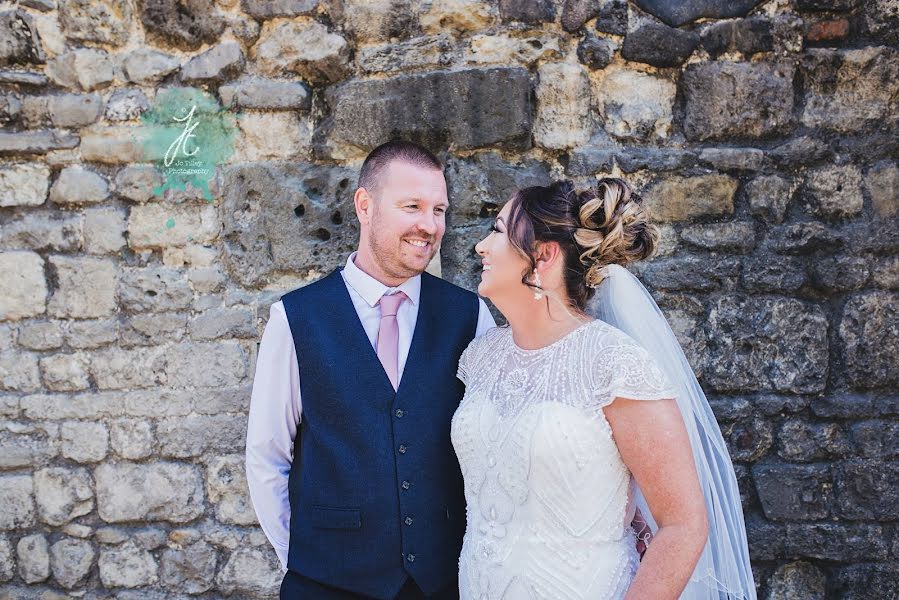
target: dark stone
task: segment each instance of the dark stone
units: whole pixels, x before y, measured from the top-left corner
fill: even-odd
[[[795,224],[781,226],[771,230],[765,243],[767,248],[778,254],[808,254],[821,249],[835,251],[842,247],[843,241],[837,234],[823,224],[815,222],[803,222]]]
[[[649,18],[639,18],[634,27],[628,29],[622,48],[622,56],[628,60],[645,63],[658,67],[675,67],[680,65],[692,54],[699,42],[699,35],[693,32],[674,29]]]
[[[628,28],[628,6],[626,0],[605,0],[599,7],[597,13],[597,17],[595,26],[598,31],[615,35],[625,35]]]
[[[552,22],[555,17],[555,6],[552,0],[499,0],[499,7],[501,18],[505,21],[517,21],[532,24],[538,24],[544,22]]]
[[[752,405],[757,411],[766,416],[776,416],[785,413],[796,413],[808,407],[809,403],[808,399],[802,396],[786,395],[762,394],[753,399]]]
[[[683,129],[688,139],[696,141],[733,137],[742,138],[761,138],[782,133],[791,125],[794,99],[793,84],[793,66],[786,64],[714,62],[691,64],[686,68],[680,83],[685,102]]]
[[[604,3],[593,0],[565,0],[562,10],[561,20],[561,24],[564,30],[568,32],[574,32],[581,28],[585,22],[597,16]]]
[[[825,560],[842,561],[886,559],[888,549],[882,526],[871,524],[833,523],[820,523],[816,524],[788,524],[784,544],[784,554],[780,557],[795,558],[804,557]]]
[[[246,286],[263,286],[280,273],[287,272],[297,275],[328,272],[343,262],[346,256],[355,249],[358,231],[353,202],[355,171],[332,166],[316,166],[306,163],[287,162],[278,164],[256,163],[231,167],[225,173],[223,208],[224,228],[222,232],[225,264],[235,281]],[[334,213],[344,216],[340,225],[335,225]]]
[[[835,490],[837,502],[837,516],[850,520],[865,520],[874,521],[895,519],[899,512],[899,462],[868,461],[846,461],[839,464],[835,471]]]
[[[772,600],[798,599],[809,600],[826,600],[827,577],[823,571],[811,563],[800,561],[797,561],[779,566],[769,579],[769,589],[767,599]]]
[[[752,406],[746,398],[726,396],[727,397],[716,397],[708,398],[708,401],[717,421],[731,421],[748,418],[752,413]]]
[[[14,84],[26,86],[41,87],[46,86],[49,82],[48,77],[40,73],[16,71],[12,71],[0,70],[0,84]]]
[[[751,213],[766,222],[777,224],[782,223],[792,198],[792,185],[787,179],[774,175],[756,177],[744,186],[744,193],[749,202]]]
[[[796,0],[795,3],[797,9],[805,11],[845,11],[852,10],[856,5],[859,0]]]
[[[46,59],[37,29],[31,16],[22,10],[0,12],[0,65],[23,65],[44,63]]]
[[[399,137],[419,142],[435,150],[452,144],[455,148],[464,149],[495,145],[518,149],[530,148],[534,108],[532,104],[533,84],[526,70],[518,68],[492,68],[402,76],[384,80],[352,82],[329,90],[326,95],[333,110],[332,117],[322,130],[329,143],[344,144],[367,150],[389,139]]]
[[[854,296],[849,299],[844,307],[839,329],[842,351],[846,366],[846,375],[851,385],[857,389],[866,389],[895,386],[899,383],[899,294],[883,291],[877,291]]]
[[[678,290],[710,291],[732,287],[739,276],[740,264],[738,260],[730,257],[722,257],[711,260],[705,256],[686,255],[674,257],[658,258],[648,263],[636,266],[647,283],[655,289],[668,290]]]
[[[783,423],[778,434],[779,444],[778,455],[784,459],[803,462],[807,461],[837,458],[849,454],[850,446],[844,432],[837,424],[827,423],[823,424],[807,422],[799,420],[791,420]]]
[[[758,418],[741,420],[722,427],[722,435],[725,441],[732,460],[754,462],[765,456],[773,442],[773,433],[771,425],[766,421]]]
[[[891,562],[843,565],[834,567],[831,571],[830,581],[833,597],[843,600],[869,600],[874,593],[879,598],[899,598],[899,564],[895,560]],[[893,557],[899,557],[899,536],[894,536]]]
[[[886,396],[862,394],[845,392],[841,392],[816,399],[811,405],[812,413],[816,416],[828,418],[852,418],[875,417],[886,415],[894,415],[899,413],[899,396]]]
[[[660,19],[667,24],[674,27],[679,27],[703,17],[718,19],[744,16],[756,6],[761,3],[761,0],[733,0],[726,2],[718,0],[688,0],[680,2],[672,2],[668,0],[635,0],[635,4],[645,11]]]
[[[217,42],[225,27],[225,20],[211,0],[140,0],[140,14],[141,22],[149,34],[166,41],[180,48],[192,50],[199,48],[203,43]]]
[[[697,162],[696,155],[691,150],[667,149],[662,150],[650,148],[630,147],[616,152],[615,157],[622,170],[628,173],[646,169],[653,171],[666,171],[681,170],[694,166]]]
[[[801,260],[790,257],[779,257],[766,255],[752,262],[744,264],[742,275],[742,288],[751,293],[785,293],[794,292],[803,286],[806,282],[807,278],[805,266]]]
[[[785,542],[788,524],[782,523],[773,523],[766,520],[761,515],[751,514],[745,517],[746,532],[750,555],[754,561],[781,559],[785,552]]]
[[[724,223],[714,223],[690,225],[681,230],[681,239],[689,244],[705,249],[732,253],[743,254],[750,252],[754,248],[756,237],[752,223],[726,222]]]
[[[826,518],[830,513],[832,485],[830,467],[826,465],[759,464],[754,466],[752,470],[758,496],[767,518],[775,521],[792,520],[814,520]]]
[[[308,110],[311,106],[311,93],[306,85],[296,82],[272,80],[256,77],[246,77],[239,80],[219,87],[219,92],[223,105],[245,108],[285,110],[283,109]]]
[[[880,458],[890,460],[899,459],[899,422],[892,420],[871,420],[853,424],[850,429],[851,438],[861,456],[868,458]]]
[[[600,39],[589,31],[577,46],[577,54],[579,61],[592,69],[598,70],[603,68],[609,64],[613,58],[615,47],[614,43],[607,39]]]
[[[804,165],[813,165],[833,158],[833,152],[825,142],[806,136],[800,136],[776,147],[767,154],[782,166],[792,168]]]
[[[80,141],[79,136],[54,130],[37,130],[17,133],[0,133],[0,156],[23,154],[45,154],[51,150],[68,149],[77,147]]]
[[[481,258],[475,251],[475,245],[490,233],[489,227],[491,222],[485,220],[477,224],[471,225],[447,227],[441,246],[441,275],[448,281],[471,291],[476,291],[480,281],[482,269]],[[499,325],[500,320],[495,318]]]
[[[899,13],[893,0],[866,0],[862,5],[861,9],[863,30],[865,35],[881,43],[896,46],[899,42]]]
[[[241,7],[243,11],[254,18],[261,20],[265,20],[280,17],[294,17],[302,15],[306,15],[314,13],[319,3],[318,0],[241,0]]]
[[[869,278],[869,268],[866,260],[862,258],[846,256],[824,258],[812,264],[812,284],[817,288],[825,292],[836,293],[854,290],[863,287]]]
[[[568,155],[565,165],[567,174],[574,177],[597,174],[595,173],[610,173],[613,169],[616,157],[616,152],[615,148],[603,147],[589,143],[584,146],[578,148]]]
[[[736,51],[748,56],[756,53],[771,51],[774,44],[773,25],[768,19],[760,17],[751,17],[751,18],[714,23],[702,31],[701,38],[702,45],[711,55],[716,57],[722,53]]]
[[[762,168],[764,164],[764,152],[756,148],[704,148],[699,153],[700,160],[708,164],[717,170],[722,171],[737,170],[752,171],[756,171]]]
[[[828,324],[826,316],[820,307],[793,299],[770,297],[743,297],[726,295],[718,299],[710,310],[707,327],[710,366],[706,370],[706,382],[715,390],[721,392],[754,391],[772,391],[796,393],[813,393],[825,390],[828,369]],[[707,267],[720,261],[703,260]]]

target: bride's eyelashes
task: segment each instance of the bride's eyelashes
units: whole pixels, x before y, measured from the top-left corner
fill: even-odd
[[[491,224],[490,229],[492,232],[501,233],[502,233],[496,226],[495,222],[494,224]]]

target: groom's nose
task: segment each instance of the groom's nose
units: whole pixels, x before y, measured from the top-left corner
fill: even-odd
[[[418,228],[423,232],[433,237],[436,236],[439,226],[437,222],[437,218],[433,215],[426,215],[419,219],[417,223]]]

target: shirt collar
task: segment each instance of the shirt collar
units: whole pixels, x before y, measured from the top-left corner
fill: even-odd
[[[396,287],[388,287],[356,266],[354,260],[358,252],[354,251],[348,258],[343,273],[345,280],[366,302],[369,306],[374,307],[386,292],[403,291],[415,307],[419,303],[421,286],[421,274],[417,275],[408,279]]]

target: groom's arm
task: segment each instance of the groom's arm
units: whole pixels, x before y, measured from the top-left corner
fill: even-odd
[[[288,493],[288,478],[293,458],[294,441],[301,416],[301,404],[298,365],[293,341],[283,304],[278,302],[271,307],[269,320],[263,334],[258,353],[249,414],[246,447],[246,473],[252,503],[263,531],[274,548],[282,565],[286,569],[289,540],[290,507]]]
[[[488,330],[496,326],[495,321],[486,304],[483,299],[479,298],[479,314],[475,337],[479,337],[485,333]]]

